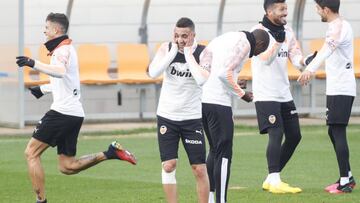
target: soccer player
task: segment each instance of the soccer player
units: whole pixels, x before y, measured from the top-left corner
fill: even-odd
[[[303,85],[307,84],[315,72],[325,60],[326,80],[326,105],[327,109],[326,114],[326,122],[328,126],[328,133],[336,154],[340,174],[340,178],[337,182],[326,187],[325,190],[330,193],[338,194],[351,192],[356,184],[351,172],[349,158],[349,152],[346,134],[346,128],[348,124],[354,99],[356,95],[356,85],[353,66],[353,32],[350,24],[339,15],[340,0],[315,0],[317,12],[320,16],[322,22],[328,22],[328,28],[326,35],[325,42],[318,54],[297,80]]]
[[[269,138],[266,153],[268,168],[268,175],[262,186],[263,189],[272,193],[296,193],[301,192],[301,188],[292,187],[281,181],[280,173],[291,157],[301,139],[298,114],[290,91],[290,87],[287,70],[287,61],[289,58],[293,65],[300,68],[309,63],[316,53],[305,58],[304,59],[294,33],[290,27],[286,26],[287,8],[286,0],[265,0],[263,6],[266,13],[261,22],[252,28],[255,29],[263,29],[270,33],[270,44],[268,49],[260,55],[252,58],[252,87],[260,134],[268,134]],[[282,144],[283,134],[285,134],[285,140]]]
[[[237,82],[237,77],[245,61],[252,57],[257,55],[267,49],[269,42],[269,37],[268,33],[262,30],[256,30],[252,32],[228,32],[212,40],[202,53],[201,61],[199,66],[194,60],[189,60],[191,67],[201,67],[209,72],[208,79],[203,87],[202,102],[202,112],[204,129],[209,142],[210,148],[207,160],[207,167],[209,176],[210,184],[209,203],[214,202],[214,194],[216,194],[216,202],[220,203],[227,202],[227,190],[230,174],[230,170],[232,155],[232,150],[234,126],[231,103],[232,96],[243,99],[248,102],[252,101],[252,93],[244,91]]]
[[[39,99],[45,93],[52,93],[53,98],[53,102],[50,109],[38,123],[28,144],[25,151],[29,174],[38,203],[47,201],[45,197],[45,179],[44,170],[41,163],[41,155],[49,146],[53,147],[57,146],[59,170],[64,174],[69,175],[76,174],[105,160],[114,159],[118,159],[127,161],[136,165],[136,159],[131,153],[126,150],[117,142],[110,144],[107,151],[83,156],[75,159],[78,134],[84,118],[84,113],[80,99],[80,92],[79,71],[76,51],[72,44],[71,39],[66,35],[69,24],[67,17],[63,14],[57,13],[51,13],[47,16],[44,34],[48,40],[45,44],[51,56],[51,61],[49,65],[36,60],[23,56],[18,56],[16,62],[19,67],[28,66],[34,69],[47,74],[50,76],[50,84],[39,87],[34,87],[29,90]]]
[[[177,202],[177,191],[175,174],[178,156],[178,148],[179,140],[181,139],[188,156],[197,185],[198,202],[204,203],[208,202],[209,185],[207,171],[205,161],[206,156],[205,147],[205,141],[201,117],[201,86],[205,80],[204,75],[205,70],[190,67],[188,63],[189,56],[192,56],[198,62],[200,54],[205,46],[198,45],[195,39],[195,26],[192,20],[188,18],[180,18],[176,23],[173,33],[173,37],[172,42],[166,42],[161,45],[149,67],[148,73],[150,77],[155,78],[163,74],[163,82],[157,112],[158,140],[161,160],[162,162],[162,182],[164,191],[166,195],[167,202],[172,203]]]

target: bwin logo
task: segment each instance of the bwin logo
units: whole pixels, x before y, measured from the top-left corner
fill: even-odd
[[[185,139],[185,143],[190,144],[194,144],[199,145],[197,144],[202,144],[202,141],[198,140],[193,140]]]
[[[173,76],[186,77],[192,77],[191,73],[188,68],[185,72],[184,70],[184,72],[176,70],[174,66],[172,66],[171,69],[170,74],[175,75]]]
[[[288,55],[288,52],[287,51],[283,51],[282,48],[278,53],[278,57],[286,57],[287,59]]]

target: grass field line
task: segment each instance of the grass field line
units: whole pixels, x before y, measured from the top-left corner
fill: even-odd
[[[157,136],[156,132],[150,132],[140,133],[142,132],[126,134],[128,133],[123,134],[121,133],[117,134],[113,134],[113,132],[99,132],[98,134],[94,133],[88,134],[87,133],[79,136],[80,141],[81,140],[89,140],[110,139],[118,139],[139,138],[154,138]],[[238,137],[239,136],[255,136],[260,135],[257,129],[257,128],[253,129],[235,129],[235,131],[234,136]],[[16,138],[11,138],[11,136],[2,137],[0,136],[1,143],[2,142],[23,142],[24,139],[29,139],[29,136],[16,136]],[[325,125],[324,128],[312,129],[310,130],[312,131],[306,130],[302,131],[302,134],[310,134],[308,133],[315,134],[322,134],[320,133],[325,131]],[[360,132],[360,128],[348,128],[347,131],[349,133],[358,133]],[[149,130],[144,129],[142,130],[147,131]]]

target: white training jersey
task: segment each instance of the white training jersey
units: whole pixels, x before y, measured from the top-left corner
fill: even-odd
[[[64,66],[66,70],[66,74],[62,78],[50,77],[51,90],[53,98],[53,102],[51,106],[51,109],[60,113],[73,116],[84,117],[84,113],[82,105],[80,101],[80,86],[78,62],[76,51],[74,47],[71,44],[67,45],[63,45],[55,49],[51,57],[50,65],[59,65]]]
[[[270,35],[270,40],[269,45],[267,50],[261,54],[257,56],[252,57],[251,65],[252,73],[252,89],[254,98],[254,102],[259,101],[268,101],[287,102],[293,100],[290,90],[290,83],[288,77],[288,71],[287,64],[288,58],[292,64],[299,68],[302,68],[301,61],[303,56],[298,43],[295,37],[293,30],[289,27],[285,26],[286,37],[284,42],[280,45],[281,47],[276,54],[274,48],[276,43],[279,43]],[[252,30],[259,29],[270,31],[260,23],[252,28]],[[271,61],[269,63],[264,61],[268,60],[274,53],[277,56]]]
[[[326,95],[343,95],[356,96],[356,85],[354,71],[354,64],[353,60],[354,56],[353,41],[353,34],[351,26],[348,22],[340,18],[338,18],[329,23],[328,29],[326,33],[326,38],[325,42],[330,49],[332,50],[332,54],[327,58],[325,62],[326,80]]]
[[[249,57],[251,46],[244,32],[228,32],[212,40],[204,51],[204,55],[211,55],[210,66],[210,74],[207,80],[203,86],[202,103],[216,104],[226,106],[231,106],[231,96],[233,95],[241,98],[245,92],[241,89],[237,83],[238,74],[241,70],[244,63]],[[209,65],[203,63],[209,63],[208,58],[206,58],[204,62],[201,57],[200,64],[205,67]]]
[[[190,71],[188,63],[186,62],[184,54],[177,52],[175,56],[171,61],[169,66],[166,67],[163,74],[163,81],[157,111],[157,115],[175,121],[179,121],[195,119],[199,119],[202,117],[201,98],[201,87],[197,84]],[[163,43],[158,52],[164,52],[164,55],[168,54],[169,50],[169,43]],[[198,60],[200,53],[204,47],[197,46],[193,54],[196,59]],[[151,66],[150,64],[150,68],[160,68],[153,64],[157,64],[157,59],[153,61]]]

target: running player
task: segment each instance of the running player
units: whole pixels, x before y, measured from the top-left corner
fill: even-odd
[[[325,60],[326,80],[326,105],[327,109],[326,114],[326,122],[328,126],[328,133],[336,154],[340,175],[339,181],[324,188],[327,192],[336,194],[343,193],[350,193],[356,184],[351,172],[349,158],[349,152],[346,134],[346,128],[348,124],[354,99],[356,95],[356,85],[353,66],[353,49],[353,32],[350,24],[339,15],[340,0],[315,0],[316,4],[317,12],[320,16],[322,22],[328,22],[328,28],[326,35],[325,42],[319,53],[301,75],[297,80],[304,85],[308,83],[311,77]]]
[[[39,87],[33,87],[30,92],[39,99],[45,93],[52,93],[53,98],[53,102],[50,109],[38,123],[28,144],[25,151],[29,174],[38,203],[47,201],[45,197],[45,177],[44,170],[41,163],[41,155],[49,146],[53,147],[57,146],[57,150],[59,163],[59,169],[63,174],[70,175],[78,173],[99,163],[105,160],[114,159],[118,159],[127,161],[136,165],[136,159],[131,153],[127,151],[118,143],[114,142],[109,146],[107,151],[83,156],[77,159],[75,158],[78,135],[84,118],[84,113],[80,99],[80,91],[79,72],[76,52],[69,37],[66,35],[69,24],[67,17],[63,14],[57,13],[50,13],[46,19],[46,24],[44,33],[48,40],[45,44],[51,56],[51,60],[50,64],[45,64],[39,61],[23,56],[18,56],[16,62],[19,67],[28,66],[34,69],[47,74],[50,76],[50,84]]]
[[[158,139],[160,153],[162,164],[162,182],[164,191],[166,195],[167,202],[174,203],[178,201],[175,175],[178,156],[178,148],[179,140],[181,139],[188,156],[197,185],[198,202],[204,203],[208,203],[209,184],[205,161],[206,156],[205,145],[205,141],[201,119],[201,86],[206,79],[203,75],[206,71],[196,67],[194,68],[189,67],[188,61],[189,57],[198,61],[204,46],[198,45],[195,39],[195,26],[192,20],[188,18],[179,18],[174,29],[172,42],[166,42],[161,45],[149,67],[148,73],[150,77],[155,78],[163,74],[163,83],[157,111]]]

